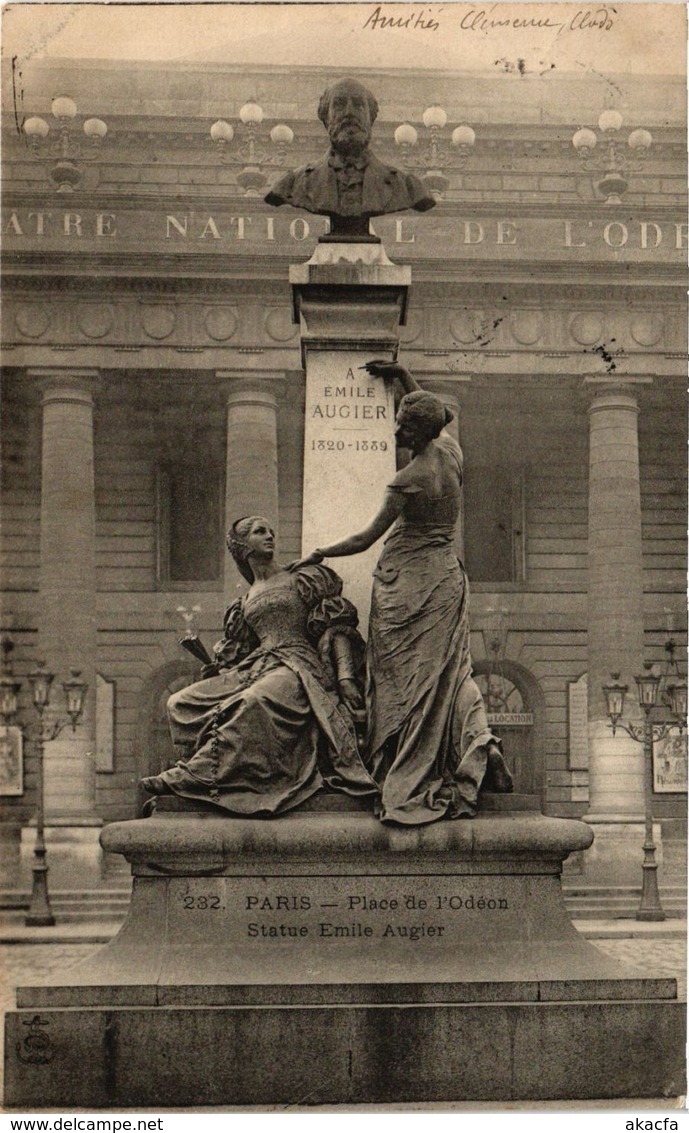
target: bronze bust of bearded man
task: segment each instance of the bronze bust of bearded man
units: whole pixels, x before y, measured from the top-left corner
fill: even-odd
[[[325,90],[319,102],[318,115],[328,131],[332,148],[320,161],[289,172],[279,179],[265,196],[265,201],[272,206],[287,204],[314,213],[328,215],[331,221],[330,239],[375,240],[369,233],[368,218],[409,209],[426,212],[437,203],[418,177],[381,162],[370,149],[371,129],[378,112],[378,104],[373,94],[357,80],[343,79]]]

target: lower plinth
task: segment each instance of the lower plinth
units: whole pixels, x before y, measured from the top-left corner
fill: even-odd
[[[675,1096],[683,1091],[684,1014],[673,979],[647,979],[610,961],[575,931],[565,911],[560,886],[562,859],[591,843],[589,826],[503,807],[474,819],[410,829],[382,825],[367,813],[321,809],[272,820],[232,819],[211,812],[163,810],[150,819],[109,825],[101,835],[105,851],[123,853],[133,866],[134,888],[129,916],[118,936],[92,959],[44,986],[18,989],[17,1010],[6,1017],[6,1104],[16,1107],[57,1106],[85,1107],[297,1104]]]

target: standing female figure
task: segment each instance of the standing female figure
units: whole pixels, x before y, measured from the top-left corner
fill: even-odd
[[[186,751],[186,757],[159,775],[142,780],[142,787],[152,795],[175,794],[190,799],[201,799],[237,816],[278,815],[299,805],[324,786],[356,796],[377,795],[377,788],[360,759],[352,714],[362,707],[363,699],[357,679],[357,652],[365,647],[356,630],[357,612],[342,595],[342,582],[330,568],[316,565],[287,570],[275,561],[275,534],[266,518],[254,516],[235,521],[227,536],[228,547],[242,575],[251,583],[249,591],[230,605],[225,616],[223,639],[214,647],[215,662],[206,669],[204,679],[172,695],[167,706],[173,742]]]
[[[412,459],[387,486],[380,511],[363,531],[316,551],[304,561],[317,564],[321,559],[364,552],[392,526],[373,576],[367,662],[368,765],[382,792],[381,819],[407,824],[423,824],[442,818],[472,817],[476,813],[478,792],[482,783],[496,791],[512,791],[513,781],[501,755],[500,742],[490,731],[481,694],[473,678],[469,646],[468,581],[454,548],[455,530],[461,505],[462,454],[458,444],[442,429],[453,417],[438,398],[420,389],[410,374],[399,365],[373,362],[366,367],[371,375],[398,377],[409,392],[400,401],[395,435],[399,444],[411,450]]]

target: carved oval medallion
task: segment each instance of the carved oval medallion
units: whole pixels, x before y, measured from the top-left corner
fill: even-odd
[[[635,341],[641,346],[651,346],[657,344],[663,337],[664,324],[663,315],[659,312],[644,312],[634,316],[631,323],[631,334]]]
[[[482,317],[482,313],[477,311],[464,310],[453,315],[450,321],[450,330],[454,338],[461,343],[467,344],[475,342],[480,336]]]
[[[43,304],[35,302],[26,302],[18,305],[16,309],[14,319],[17,330],[24,336],[31,338],[40,338],[47,330],[50,325],[50,315],[47,307]]]
[[[407,325],[401,328],[400,338],[401,342],[407,344],[415,341],[419,336],[423,328],[423,316],[421,312],[417,311],[409,314]]]
[[[217,341],[226,341],[236,333],[238,322],[237,314],[234,310],[223,307],[212,307],[207,310],[204,317],[204,326],[210,337]]]
[[[285,342],[293,338],[297,332],[297,326],[292,323],[290,308],[284,307],[271,309],[266,315],[264,322],[265,329],[268,335],[276,341]]]
[[[603,317],[597,312],[590,311],[576,314],[570,321],[569,329],[574,340],[582,345],[591,345],[600,341],[602,337],[604,329]]]
[[[533,310],[513,311],[510,317],[511,332],[516,341],[526,346],[536,342],[542,337],[544,329],[544,320],[541,312]]]
[[[144,330],[149,337],[159,340],[167,338],[174,330],[176,319],[176,312],[174,307],[156,304],[154,305],[142,306],[142,322]]]
[[[111,330],[113,323],[113,315],[111,309],[103,304],[87,303],[82,306],[78,314],[78,325],[82,332],[90,338],[100,338],[104,336]]]

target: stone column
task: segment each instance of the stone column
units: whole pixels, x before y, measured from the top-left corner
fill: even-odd
[[[609,681],[611,671],[620,670],[622,681],[629,686],[624,716],[638,719],[639,713],[635,675],[641,671],[643,656],[643,588],[641,515],[638,444],[638,406],[634,386],[644,384],[645,379],[612,380],[595,376],[585,380],[594,393],[589,408],[590,437],[588,546],[588,678],[590,811],[586,819],[596,827],[596,840],[590,859],[609,880],[631,878],[639,882],[644,804],[642,747],[620,730],[612,738],[602,686]]]
[[[56,677],[51,694],[51,708],[64,718],[64,700],[61,682],[69,677],[69,667],[79,668],[88,686],[83,715],[74,733],[69,725],[45,748],[44,783],[46,833],[53,884],[62,882],[63,875],[86,881],[99,870],[100,856],[97,827],[102,824],[95,811],[95,738],[96,630],[95,506],[93,418],[94,387],[97,371],[43,369],[29,371],[29,377],[39,381],[43,389],[41,511],[40,522],[40,583],[38,629],[38,651]]]
[[[225,506],[225,530],[229,529],[232,522],[244,515],[264,515],[278,529],[278,476],[277,397],[281,383],[281,375],[266,373],[249,374],[241,371],[216,371],[216,377],[227,382],[227,440]],[[224,591],[228,603],[235,598],[242,580],[231,557],[228,553],[225,558]]]
[[[395,475],[394,406],[392,383],[369,377],[362,366],[369,358],[395,358],[399,344],[399,324],[404,321],[411,269],[392,264],[379,243],[319,243],[310,262],[289,268],[295,313],[301,324],[302,359],[306,373],[302,549],[305,553],[363,529],[381,505],[385,487]],[[382,548],[379,542],[363,554],[331,560],[344,581],[346,595],[358,608],[362,634],[367,633],[373,570]]]

